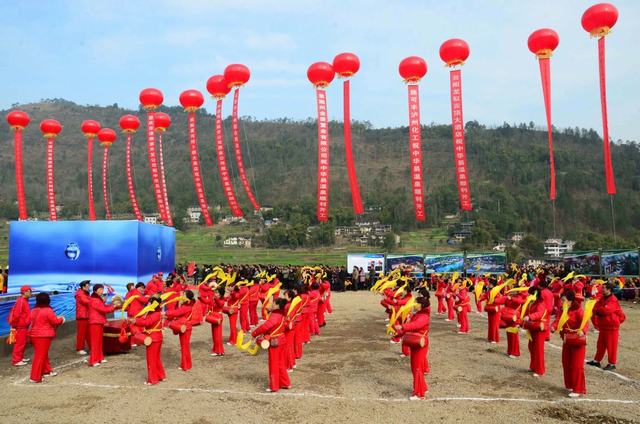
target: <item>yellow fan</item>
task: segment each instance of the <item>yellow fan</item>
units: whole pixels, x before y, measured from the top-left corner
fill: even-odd
[[[408,283],[406,281],[405,284],[399,287],[394,293],[394,298],[399,296],[401,292],[405,289],[406,289]]]
[[[574,274],[574,272],[572,271],[568,274],[561,280],[564,282],[565,282],[573,278]]]
[[[296,296],[293,300],[292,299],[287,314],[288,318],[294,310],[295,308],[302,300],[300,296]]]
[[[411,297],[407,303],[397,311],[400,319],[402,323],[406,322],[410,312],[411,312],[413,308],[417,303],[413,297]]]
[[[161,300],[163,300],[163,301],[176,294],[177,293],[172,291],[170,292],[162,293],[160,296]]]
[[[570,306],[570,302],[565,300],[563,303],[562,308],[562,312],[558,322],[557,331],[560,332],[568,320],[569,318],[568,311]]]
[[[179,296],[175,298],[162,303],[162,306],[165,306],[169,304],[181,301],[185,302],[189,300],[188,298],[181,296]]]
[[[123,314],[124,313],[130,304],[136,299],[142,297],[139,295],[133,295],[124,302],[121,309],[122,309]]]
[[[254,346],[247,349],[246,352],[251,355],[254,356],[259,352],[260,348],[260,346],[256,344]]]
[[[395,323],[397,319],[396,311],[395,308],[392,308],[391,315],[389,320],[389,324],[387,326],[386,333],[389,334],[394,333],[393,326]]]
[[[505,286],[507,283],[505,282],[491,289],[488,302],[489,304],[493,304],[495,300],[496,297]]]
[[[482,293],[482,290],[484,286],[484,281],[477,281],[474,289],[474,293],[477,301],[477,299],[479,299]]]
[[[520,317],[520,319],[523,319],[526,313],[527,309],[531,302],[535,301],[537,299],[537,295],[535,294],[531,294],[533,295],[529,295],[526,300],[522,307]]]
[[[529,287],[518,287],[511,289],[506,292],[506,294],[523,292],[526,291],[528,291]]]
[[[595,305],[598,301],[595,299],[590,299],[586,301],[584,311],[583,319],[580,326],[580,330],[583,331],[584,328],[591,318],[593,314],[593,310]]]
[[[458,272],[454,272],[451,278],[451,282],[454,283],[455,283],[458,278],[459,274]]]
[[[152,311],[156,309],[159,304],[157,301],[155,301],[150,304],[144,307],[135,317],[136,318],[138,318],[146,314],[147,313]]]

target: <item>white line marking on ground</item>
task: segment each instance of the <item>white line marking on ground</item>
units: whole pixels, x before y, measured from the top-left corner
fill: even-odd
[[[410,402],[409,398],[344,397],[346,396],[329,395],[314,393],[300,392],[280,391],[275,393],[242,391],[223,389],[187,388],[172,388],[155,386],[151,387],[145,386],[117,385],[86,383],[60,383],[58,384],[17,384],[30,387],[47,388],[52,388],[66,386],[87,387],[105,389],[160,390],[164,391],[177,392],[221,394],[239,395],[243,396],[279,397],[291,397],[295,398],[304,397],[335,400],[350,401],[397,402]],[[640,404],[640,400],[604,399],[578,398],[576,399],[557,399],[553,400],[520,398],[488,397],[435,397],[424,399],[428,402],[450,402],[454,401],[477,402],[503,402],[556,404],[578,402],[602,403],[625,404]]]

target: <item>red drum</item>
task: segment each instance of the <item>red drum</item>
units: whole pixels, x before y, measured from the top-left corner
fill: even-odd
[[[235,307],[226,306],[224,307],[223,308],[223,312],[228,315],[231,315],[236,313],[237,312],[237,308]]]
[[[205,316],[205,321],[211,324],[217,325],[221,325],[223,320],[223,318],[221,314],[217,312],[212,312]]]
[[[103,334],[103,354],[111,354],[122,353],[130,351],[131,346],[128,335],[128,325],[122,320],[110,320],[105,324]]]
[[[505,308],[500,311],[500,317],[501,321],[503,321],[510,326],[516,322],[518,318],[517,313],[517,311],[511,308]]]
[[[131,343],[138,345],[142,345],[149,346],[152,342],[152,340],[150,336],[144,333],[135,333],[131,338]]]
[[[543,321],[524,321],[522,327],[531,332],[540,332],[545,330],[545,326]]]
[[[186,332],[187,328],[187,326],[183,323],[179,321],[176,320],[169,322],[168,327],[173,331],[174,335],[176,335],[181,334]]]
[[[269,339],[265,337],[266,338],[258,338],[256,341],[257,343],[261,348],[265,350],[268,349],[271,345],[270,341]]]
[[[564,334],[564,343],[568,345],[569,346],[585,346],[587,343],[586,335],[579,336],[577,332],[568,332]]]
[[[499,308],[499,305],[493,304],[486,304],[484,307],[484,311],[493,313],[494,312],[498,312]]]
[[[415,332],[408,332],[403,335],[402,340],[402,344],[407,346],[411,348],[423,348],[426,344],[426,337],[424,334]]]

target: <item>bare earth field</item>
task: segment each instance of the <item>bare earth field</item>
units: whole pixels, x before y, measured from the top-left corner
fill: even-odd
[[[521,339],[522,358],[513,360],[505,356],[506,342],[503,331],[500,345],[489,345],[485,342],[486,318],[471,313],[471,334],[458,336],[454,325],[433,314],[430,347],[431,374],[426,377],[429,390],[426,401],[408,401],[412,380],[408,358],[399,358],[399,345],[391,345],[384,333],[384,316],[378,297],[366,292],[333,294],[332,302],[335,309],[321,335],[305,346],[305,354],[292,375],[292,389],[273,394],[263,392],[267,385],[267,352],[251,357],[228,346],[225,357],[210,357],[210,325],[195,327],[192,342],[193,368],[189,373],[180,372],[178,338],[166,331],[162,357],[169,377],[167,381],[151,388],[143,385],[146,375],[144,348],[137,347],[132,353],[108,357],[108,363],[89,369],[73,351],[74,339],[70,336],[54,340],[50,357],[59,375],[41,384],[28,384],[29,367],[18,369],[11,367],[9,357],[0,358],[0,379],[3,407],[0,411],[0,423],[153,423],[164,422],[201,424],[238,422],[319,423],[347,422],[390,423],[430,421],[476,423],[529,422],[628,423],[640,422],[640,307],[624,304],[628,319],[622,328],[618,375],[587,367],[588,398],[578,400],[568,399],[563,387],[558,336],[553,336],[546,349],[547,374],[539,379],[532,378],[527,371],[529,358],[525,338]],[[595,347],[595,335],[591,334],[587,356],[592,357]]]

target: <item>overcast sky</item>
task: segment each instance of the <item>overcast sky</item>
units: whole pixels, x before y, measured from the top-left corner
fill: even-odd
[[[314,92],[306,78],[306,69],[313,61],[331,61],[336,54],[349,50],[361,58],[361,70],[352,80],[352,118],[369,121],[376,127],[407,125],[406,89],[396,70],[401,59],[412,54],[425,57],[430,69],[421,84],[422,122],[450,123],[448,72],[437,55],[440,44],[448,38],[464,38],[470,45],[471,55],[463,69],[464,118],[489,125],[530,121],[544,126],[544,113],[538,65],[525,44],[531,31],[547,26],[559,32],[560,44],[552,59],[553,122],[557,127],[577,126],[601,130],[597,64],[597,43],[580,26],[581,13],[595,2],[578,0],[377,1],[283,0],[264,1],[254,0],[168,0],[140,1],[70,0],[30,1],[6,0],[0,1],[0,76],[2,83],[0,107],[60,97],[82,104],[118,105],[136,109],[140,89],[153,86],[164,91],[166,105],[177,105],[179,92],[193,87],[204,92],[207,77],[222,72],[227,63],[245,63],[253,73],[241,96],[240,113],[258,118],[306,118],[315,114]],[[607,60],[610,131],[612,139],[639,140],[640,47],[640,1],[616,0],[621,17],[607,40]],[[341,88],[337,79],[328,90],[330,117],[341,120]],[[230,97],[225,105],[225,114],[230,112]],[[213,103],[209,100],[205,106],[212,111]]]

